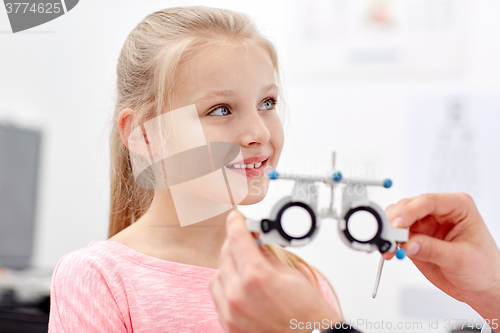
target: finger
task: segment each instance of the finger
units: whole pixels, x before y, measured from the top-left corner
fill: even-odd
[[[221,247],[218,260],[219,267],[221,263],[221,261],[224,256],[229,256],[230,254],[229,250],[229,246],[227,238],[226,238]]]
[[[218,269],[220,279],[222,283],[223,288],[228,292],[232,290],[237,287],[240,280],[236,266],[236,264],[229,250],[229,246],[226,240],[223,245],[219,259],[219,271]]]
[[[224,293],[224,289],[221,281],[220,276],[217,271],[212,278],[210,282],[210,290],[215,306],[219,319],[219,321],[223,327],[225,332],[229,331],[228,330],[225,324],[225,319],[227,315],[227,309],[228,307],[225,294]]]
[[[382,257],[386,260],[390,260],[395,256],[395,252],[386,252],[382,254]]]
[[[385,211],[388,216],[389,216],[391,211],[395,208],[396,204],[390,204],[390,205],[386,207]]]
[[[390,222],[396,217],[400,215],[400,213],[407,203],[416,198],[404,198],[400,200],[395,204],[390,205],[386,211],[388,217]]]
[[[461,247],[455,244],[424,235],[413,235],[402,247],[410,258],[432,263],[444,268],[453,268],[458,260],[460,260],[461,252],[459,249]]]
[[[222,283],[220,279],[220,273],[218,269],[210,279],[209,288],[213,298],[216,305],[217,306],[222,298],[223,294]]]
[[[243,217],[239,212],[232,210],[227,217],[226,225],[228,246],[229,252],[234,259],[238,271],[241,273],[246,265],[257,265],[253,267],[266,267],[268,264],[255,242],[251,234],[247,228]]]
[[[436,221],[434,216],[430,215],[429,215],[414,223],[410,228],[410,235],[413,234],[423,234],[431,236],[435,235],[442,226],[442,225],[437,222]]]
[[[454,223],[458,223],[466,217],[470,204],[468,201],[467,195],[460,193],[431,193],[429,194],[424,194],[409,201],[402,207],[395,207],[399,211],[393,213],[398,215],[391,223],[393,227],[409,227],[415,222],[424,218],[430,215],[437,217],[436,221],[443,221],[442,217],[446,217],[446,221]]]

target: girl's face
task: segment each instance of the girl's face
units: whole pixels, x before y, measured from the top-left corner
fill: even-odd
[[[269,55],[262,48],[254,49],[238,45],[227,47],[208,47],[201,50],[193,57],[183,63],[178,76],[176,94],[173,100],[173,109],[195,104],[204,133],[207,142],[230,142],[239,145],[244,160],[236,165],[230,165],[225,172],[236,172],[246,174],[249,195],[239,204],[246,205],[261,201],[266,196],[269,180],[266,174],[268,170],[276,167],[283,147],[284,135],[281,122],[276,109],[278,94],[274,69]]]

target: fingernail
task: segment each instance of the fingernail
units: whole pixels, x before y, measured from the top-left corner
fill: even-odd
[[[407,255],[410,256],[416,255],[419,252],[420,248],[420,244],[416,242],[413,242],[409,244],[407,248]]]
[[[238,213],[236,210],[231,210],[228,215],[227,218],[227,220],[232,220],[236,218]]]
[[[396,228],[401,226],[402,220],[402,218],[400,217],[396,217],[395,219],[390,222],[391,226]]]

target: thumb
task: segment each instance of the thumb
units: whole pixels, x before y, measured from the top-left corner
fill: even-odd
[[[457,251],[456,244],[451,243],[425,235],[413,235],[403,247],[411,259],[416,259],[421,261],[428,262],[444,267],[451,267],[457,260],[460,255],[460,251]]]

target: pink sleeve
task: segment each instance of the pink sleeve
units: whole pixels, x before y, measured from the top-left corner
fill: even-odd
[[[340,316],[341,312],[340,314],[340,308],[338,300],[328,282],[319,271],[315,270],[315,272],[321,287],[321,291],[325,299]]]
[[[341,315],[340,306],[338,300],[328,282],[319,271],[319,270],[311,266],[319,282],[321,288],[321,292],[324,298],[339,315]],[[307,274],[309,279],[314,283],[314,278],[310,272],[310,271],[305,265],[301,264],[301,265]]]
[[[60,259],[53,273],[51,284],[51,303],[48,333],[77,332],[97,332],[122,333],[127,331],[122,314],[108,286],[107,282],[91,257],[87,255],[71,252]]]

